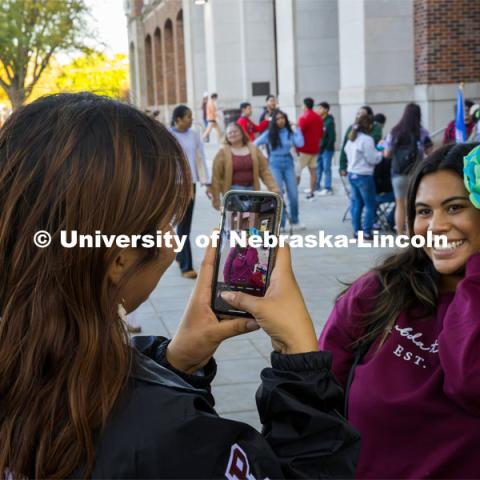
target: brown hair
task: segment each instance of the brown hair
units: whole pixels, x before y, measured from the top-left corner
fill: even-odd
[[[370,343],[380,336],[382,344],[401,312],[409,311],[420,318],[430,318],[435,312],[437,308],[439,295],[439,283],[440,277],[431,260],[422,248],[416,248],[411,245],[399,252],[389,256],[378,266],[373,270],[380,286],[379,292],[375,299],[375,307],[366,317],[362,326],[364,333],[354,344]],[[456,173],[463,181],[463,159],[477,144],[466,144],[448,145],[438,149],[418,164],[411,174],[408,187],[406,208],[409,236],[413,235],[416,212],[415,207],[417,192],[421,181],[425,175],[438,171],[446,170]],[[415,306],[415,312],[411,311]]]
[[[92,234],[97,230],[112,235],[154,233],[159,227],[182,216],[190,197],[191,181],[188,164],[178,144],[165,127],[130,106],[90,93],[50,95],[16,111],[0,131],[0,266],[0,472],[10,471],[15,477],[64,478],[83,465],[83,475],[89,476],[94,460],[93,436],[104,426],[129,375],[131,356],[126,329],[117,312],[120,290],[128,278],[115,288],[108,282],[106,272],[119,253],[119,248],[63,248],[59,241],[61,230]],[[53,236],[49,248],[37,248],[32,240],[35,232],[44,229]],[[129,278],[142,265],[158,255],[158,249],[145,249],[141,262],[127,273]]]
[[[356,140],[358,133],[361,132],[368,135],[371,131],[373,126],[373,121],[370,115],[361,114],[357,119],[356,122],[352,127],[348,137],[352,142]]]
[[[227,137],[227,131],[229,127],[233,126],[239,130],[241,132],[242,136],[242,144],[247,146],[249,142],[250,144],[250,139],[244,129],[238,124],[234,122],[230,122],[227,126],[225,130],[225,134],[224,143],[227,145],[231,146],[231,144]]]

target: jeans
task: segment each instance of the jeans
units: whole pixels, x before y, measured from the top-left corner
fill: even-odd
[[[376,204],[376,195],[375,184],[373,175],[361,175],[352,173],[348,173],[349,181],[351,185],[350,202],[351,206],[352,224],[355,234],[362,229],[361,224],[362,211],[365,206],[365,209],[363,223],[363,231],[365,235],[372,235],[372,231],[375,214]]]
[[[288,195],[288,206],[289,220],[291,224],[299,224],[298,203],[298,193],[294,162],[291,154],[283,155],[276,155],[271,152],[269,159],[269,165],[273,176],[277,185],[280,189],[282,197],[284,195],[285,187]],[[286,222],[285,208],[282,213],[281,226],[283,228]]]
[[[326,189],[330,190],[332,187],[332,180],[331,165],[334,151],[329,151],[325,150],[324,152],[319,154],[317,160],[317,177],[315,189],[320,191],[320,187],[322,178],[322,174],[325,174],[325,178],[324,185]]]
[[[181,272],[184,273],[193,270],[193,264],[191,247],[190,240],[190,235],[193,212],[195,200],[196,186],[197,185],[193,184],[193,195],[186,212],[184,216],[177,226],[177,235],[182,236],[187,234],[187,239],[185,244],[182,250],[176,254],[176,258],[180,265]]]
[[[230,187],[230,190],[246,190],[253,191],[253,186],[248,186],[232,184]]]

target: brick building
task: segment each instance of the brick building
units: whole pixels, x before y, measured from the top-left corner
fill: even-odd
[[[298,116],[304,96],[312,96],[318,101],[327,100],[333,107],[333,112],[343,128],[351,122],[359,105],[370,104],[375,112],[386,113],[388,129],[397,121],[406,102],[415,101],[422,106],[423,123],[432,131],[440,129],[452,118],[456,89],[459,82],[465,82],[465,96],[480,101],[480,43],[478,38],[480,19],[480,2],[468,0],[126,0],[130,45],[132,100],[143,108],[158,108],[166,121],[173,105],[185,101],[198,111],[203,91],[219,93],[219,104],[224,108],[237,107],[241,101],[249,100],[259,112],[267,91],[278,94],[280,105],[291,115]]]

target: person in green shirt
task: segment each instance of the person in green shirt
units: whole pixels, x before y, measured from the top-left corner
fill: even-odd
[[[348,165],[347,157],[345,151],[345,146],[348,141],[349,134],[353,126],[354,125],[350,125],[346,132],[344,137],[340,154],[339,165],[339,169],[340,175],[345,176],[347,175],[347,163]],[[383,134],[382,127],[378,123],[374,121],[372,128],[369,134],[374,140],[375,146],[382,140]],[[373,111],[370,106],[364,104],[357,113],[356,119],[363,115],[370,115],[373,120]]]
[[[317,160],[317,177],[315,189],[316,193],[321,196],[329,195],[333,195],[331,165],[335,149],[336,134],[334,117],[330,113],[330,105],[325,101],[317,104],[317,112],[322,117],[324,124],[324,130],[319,153]],[[321,189],[322,176],[324,176],[324,188]]]

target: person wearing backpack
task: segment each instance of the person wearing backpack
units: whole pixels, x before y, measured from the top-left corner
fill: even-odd
[[[384,143],[385,150],[384,157],[392,159],[392,184],[396,203],[395,216],[395,223],[397,234],[403,234],[405,230],[405,202],[408,179],[408,175],[413,166],[433,149],[433,144],[428,130],[421,126],[421,109],[416,103],[410,103],[405,106],[404,112],[400,120],[387,137]]]

